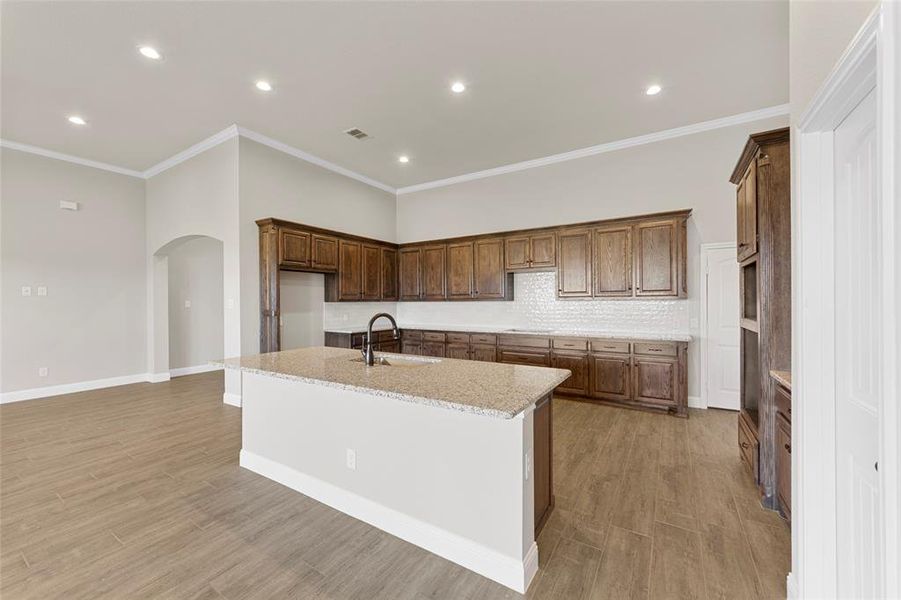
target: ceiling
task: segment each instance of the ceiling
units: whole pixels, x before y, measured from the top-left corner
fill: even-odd
[[[426,3],[2,2],[0,129],[1,138],[141,171],[235,123],[397,188],[786,103],[788,99],[788,2],[573,2]],[[154,45],[164,56],[159,63],[140,56],[136,49],[140,44]],[[342,132],[354,126],[373,136],[360,142]],[[275,90],[264,94],[253,87],[257,79],[269,79]],[[89,125],[80,128],[65,121],[69,114],[83,115]],[[468,90],[456,96],[448,88],[456,79],[465,82]],[[649,98],[643,92],[653,82],[664,86],[661,94]],[[396,161],[400,154],[410,155],[408,165]]]

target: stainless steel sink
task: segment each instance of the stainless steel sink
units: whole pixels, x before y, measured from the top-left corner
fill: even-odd
[[[393,356],[375,356],[373,366],[385,366],[409,368],[414,367],[420,367],[441,362],[441,359],[416,359]],[[351,360],[351,362],[361,363],[365,364],[365,359],[362,357],[358,357]]]

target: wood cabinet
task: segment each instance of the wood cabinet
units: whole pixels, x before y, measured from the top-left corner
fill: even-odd
[[[777,478],[776,487],[779,506],[786,518],[790,520],[791,515],[791,424],[782,415],[777,415],[776,423],[777,469]]]
[[[399,287],[400,289],[399,300],[420,300],[422,296],[421,274],[422,256],[422,250],[418,247],[412,248],[402,248],[399,252]]]
[[[422,353],[421,342],[417,341],[402,340],[401,345],[401,352],[404,354],[420,355]]]
[[[474,290],[473,283],[474,265],[473,242],[461,242],[463,243],[448,244],[447,249],[447,299],[472,299]]]
[[[680,257],[678,238],[680,228],[677,220],[668,219],[664,220],[643,222],[635,225],[636,279],[635,296],[679,296],[679,283],[677,275],[677,267]]]
[[[736,205],[737,211],[737,259],[741,262],[757,253],[757,223],[758,219],[757,212],[757,158],[751,160],[745,172],[737,186],[736,195],[737,201]]]
[[[556,263],[556,234],[552,232],[544,232],[527,235],[518,235],[506,238],[505,243],[505,270],[519,270],[535,268],[545,268],[554,267]]]
[[[470,358],[473,360],[485,362],[497,362],[497,350],[495,345],[477,344],[472,344]]]
[[[627,355],[623,356],[596,354],[591,356],[590,390],[590,395],[595,398],[613,401],[629,401],[631,397],[631,357]]]
[[[633,400],[637,402],[668,406],[676,406],[677,370],[677,363],[675,359],[635,356],[633,360],[633,387],[634,391]]]
[[[508,280],[504,265],[504,243],[502,238],[485,238],[474,241],[474,287],[473,294],[476,299],[486,300],[491,299],[512,299],[512,278]]]
[[[311,237],[309,233],[304,231],[289,229],[279,229],[279,260],[280,266],[288,268],[301,268],[310,267],[311,263],[310,250],[311,252]]]
[[[338,287],[338,300],[359,300],[362,296],[363,273],[362,258],[362,243],[340,240],[339,244]]]
[[[311,268],[324,271],[336,271],[338,268],[338,238],[314,233],[311,237]]]
[[[421,345],[421,353],[423,356],[440,357],[445,357],[445,342],[437,342],[423,341]]]
[[[562,230],[558,235],[557,267],[557,296],[561,298],[574,297],[590,297],[592,293],[591,233],[588,229]]]
[[[421,275],[422,289],[422,298],[426,300],[444,300],[446,296],[446,251],[447,249],[445,245],[434,245],[422,247],[422,271]]]
[[[377,246],[366,244],[362,244],[362,257],[361,261],[362,265],[362,284],[361,297],[365,300],[380,300],[382,287],[381,282],[382,278],[381,261],[382,250]]]
[[[555,503],[553,492],[553,450],[552,435],[553,427],[551,394],[537,401],[533,415],[533,435],[534,487],[533,503],[534,515],[534,529],[536,539],[551,513]]]
[[[398,252],[394,248],[380,248],[381,255],[380,264],[381,282],[381,300],[398,300]]]
[[[498,348],[497,353],[497,362],[531,366],[542,366],[546,367],[550,366],[550,352],[536,349],[514,348]]]
[[[599,228],[594,230],[594,296],[599,297],[628,297],[633,295],[633,280],[632,225]]]
[[[588,395],[589,383],[589,357],[587,352],[569,351],[560,351],[554,350],[552,357],[552,367],[571,370],[571,376],[556,388],[557,392],[584,396]]]
[[[445,357],[450,358],[468,360],[470,357],[470,346],[466,343],[449,343],[446,344],[445,353]]]

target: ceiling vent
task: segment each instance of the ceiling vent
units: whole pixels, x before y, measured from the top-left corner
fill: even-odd
[[[344,131],[345,133],[359,140],[364,140],[370,137],[367,133],[358,128],[352,128]]]

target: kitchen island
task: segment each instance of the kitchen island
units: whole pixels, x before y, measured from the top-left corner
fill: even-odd
[[[358,351],[337,348],[313,347],[225,360],[225,367],[242,371],[242,437],[240,465],[523,593],[539,567],[535,536],[553,507],[551,460],[551,391],[571,374],[567,370],[460,360],[382,354],[383,364],[365,365]]]

